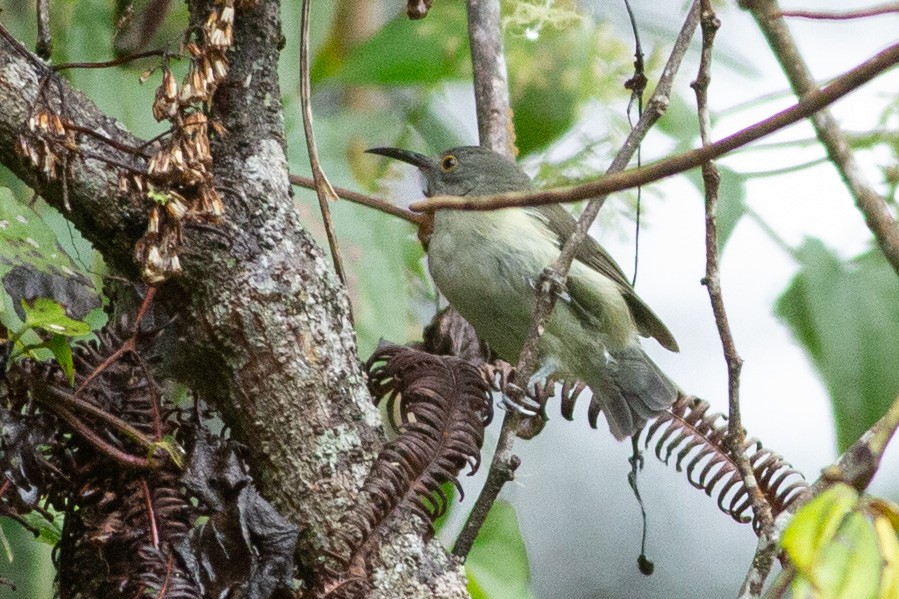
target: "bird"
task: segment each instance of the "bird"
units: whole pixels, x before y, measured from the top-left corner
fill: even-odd
[[[566,283],[538,345],[539,372],[563,380],[578,379],[586,384],[599,402],[613,436],[619,441],[638,432],[646,423],[669,407],[678,398],[678,388],[645,353],[638,341],[639,336],[655,338],[666,350],[680,351],[672,332],[637,294],[619,266],[596,240],[588,236],[579,246]],[[501,359],[516,364],[527,336],[536,301],[535,289],[541,273],[558,258],[562,246],[575,230],[576,221],[561,205],[505,208],[491,211],[436,210],[427,253],[429,271],[439,291]],[[421,174],[425,196],[477,196],[534,189],[533,181],[515,162],[482,146],[461,146],[432,157],[404,149],[389,147],[370,148],[367,152],[412,164]]]

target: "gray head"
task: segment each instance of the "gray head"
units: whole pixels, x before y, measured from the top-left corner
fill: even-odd
[[[517,165],[494,151],[478,146],[463,146],[448,150],[433,158],[414,152],[397,148],[383,147],[370,149],[366,152],[393,158],[416,166],[424,177],[424,192],[427,197],[442,195],[456,196],[481,195],[529,189],[532,181]]]

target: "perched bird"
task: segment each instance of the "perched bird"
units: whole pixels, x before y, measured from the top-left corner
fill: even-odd
[[[654,337],[665,349],[679,351],[673,335],[634,290],[618,265],[596,241],[589,237],[579,247],[564,289],[539,343],[541,371],[585,382],[599,399],[613,435],[620,440],[633,434],[676,400],[677,388],[639,347],[638,336]],[[440,292],[502,359],[515,364],[523,347],[535,305],[535,286],[543,270],[557,259],[562,244],[575,231],[576,221],[559,204],[530,208],[511,208],[489,211],[436,210],[428,251],[429,270]],[[453,148],[434,158],[398,148],[374,148],[367,151],[415,165],[423,176],[425,196],[476,196],[532,189],[531,179],[514,163],[489,149],[473,146]]]

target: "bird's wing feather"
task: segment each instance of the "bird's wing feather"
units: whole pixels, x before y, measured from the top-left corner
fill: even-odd
[[[665,348],[675,352],[679,351],[678,345],[673,335],[660,319],[642,300],[635,291],[619,266],[597,241],[588,235],[577,251],[576,258],[583,263],[616,283],[619,287],[627,303],[639,331],[644,336],[653,337]],[[560,247],[575,231],[577,221],[559,204],[551,204],[534,208],[553,233],[558,236]]]

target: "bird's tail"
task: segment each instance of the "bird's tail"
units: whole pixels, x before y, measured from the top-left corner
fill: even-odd
[[[667,378],[638,345],[633,344],[620,351],[612,353],[606,367],[599,373],[595,381],[587,381],[594,394],[594,401],[598,400],[607,419],[612,433],[616,439],[621,440],[634,434],[650,420],[665,410],[677,399],[678,390],[674,383]]]

